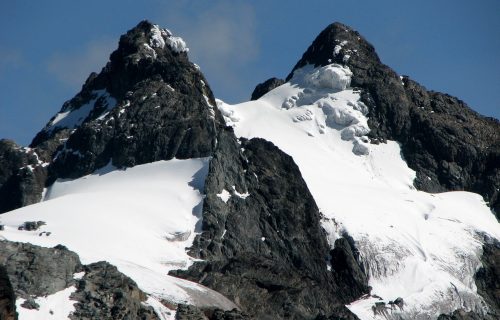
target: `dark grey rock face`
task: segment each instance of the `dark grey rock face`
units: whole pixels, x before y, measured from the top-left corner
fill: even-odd
[[[179,304],[177,308],[176,315],[176,320],[206,320],[208,319],[204,313],[198,308],[194,306],[185,304]]]
[[[88,265],[84,267],[85,274],[82,279],[77,282],[77,291],[71,295],[71,299],[79,301],[75,305],[75,310],[69,318],[76,320],[105,319],[113,319],[146,320],[159,319],[151,307],[146,306],[142,303],[147,299],[146,294],[139,289],[134,281],[129,278],[118,271],[116,267],[106,262],[99,262]]]
[[[194,265],[187,271],[179,271],[173,274],[199,282],[222,293],[239,305],[244,312],[257,319],[313,319],[321,315],[330,316],[345,304],[354,300],[367,291],[367,280],[352,257],[349,245],[338,249],[330,257],[330,249],[320,222],[321,215],[297,167],[291,157],[281,151],[271,143],[261,139],[254,139],[237,143],[232,132],[228,129],[218,136],[218,147],[211,162],[205,188],[206,196],[203,209],[203,232],[195,241],[190,254],[205,260]],[[223,193],[223,189],[232,195],[226,203],[217,195]],[[333,263],[332,272],[328,270],[327,261]],[[343,310],[347,314],[351,313],[347,310]]]
[[[492,319],[500,319],[500,242],[495,239],[487,238],[483,246],[483,254],[481,259],[482,265],[476,273],[475,278],[478,293],[483,297],[490,308],[489,315]]]
[[[41,194],[43,190],[46,176],[46,168],[41,165],[37,155],[34,150],[26,150],[17,145],[13,141],[1,139],[0,142],[0,213],[6,212],[17,208],[39,202],[41,199]]]
[[[26,299],[32,296],[40,296],[49,295],[62,290],[74,284],[73,275],[82,269],[78,256],[74,253],[61,246],[53,248],[45,248],[26,243],[21,243],[5,241],[0,241],[0,264],[5,266],[16,295]]]
[[[361,267],[353,250],[354,243],[351,244],[346,238],[340,238],[335,241],[334,249],[333,247],[330,254],[331,258],[331,265],[337,279],[337,283],[345,287],[341,290],[346,292],[357,289],[357,292],[366,291],[367,278],[366,275]]]
[[[286,82],[282,79],[274,78],[274,77],[269,79],[262,83],[258,84],[252,93],[251,98],[251,100],[256,100],[275,88],[280,86]]]
[[[3,265],[0,265],[0,320],[17,320],[16,307],[15,303],[16,299],[12,285],[9,279],[7,271]]]
[[[401,143],[403,155],[409,166],[417,172],[415,186],[423,191],[436,192],[451,190],[467,190],[481,194],[499,216],[500,212],[499,190],[500,186],[500,122],[496,119],[484,117],[471,110],[463,101],[445,94],[429,91],[407,77],[400,79],[396,73],[380,61],[373,47],[359,33],[340,23],[334,23],[321,32],[294,68],[287,80],[293,75],[293,71],[307,64],[321,66],[333,63],[347,64],[353,73],[351,85],[362,89],[363,102],[369,106],[369,125],[371,130],[370,137],[374,143],[388,139],[395,140]]]

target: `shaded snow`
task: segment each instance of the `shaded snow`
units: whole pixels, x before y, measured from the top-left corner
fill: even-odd
[[[151,31],[151,35],[149,45],[150,46],[153,48],[159,48],[163,49],[165,46],[165,41],[162,35],[162,32],[158,25],[154,25],[150,31]]]
[[[232,186],[232,193],[225,189],[222,190],[221,193],[217,194],[217,198],[218,197],[225,203],[227,203],[233,194],[237,197],[238,197],[244,200],[245,199],[251,195],[247,192],[243,193],[240,193],[237,191],[235,186]]]
[[[380,296],[387,302],[401,296],[406,302],[404,316],[413,319],[436,319],[439,313],[448,313],[459,308],[484,312],[482,300],[476,292],[473,276],[480,264],[483,232],[500,240],[500,226],[480,195],[466,192],[453,192],[431,194],[415,190],[413,183],[415,172],[410,169],[401,157],[400,145],[393,141],[378,145],[370,144],[366,135],[369,131],[367,120],[368,109],[360,100],[359,92],[348,87],[350,74],[347,68],[333,64],[320,68],[306,67],[296,71],[291,81],[269,92],[258,100],[235,105],[220,103],[219,108],[225,116],[228,125],[233,126],[237,136],[248,138],[259,137],[269,140],[294,158],[324,218],[323,225],[328,234],[329,243],[333,246],[336,239],[346,232],[354,239],[374,293]],[[372,302],[364,300],[348,306],[362,319],[373,319]]]

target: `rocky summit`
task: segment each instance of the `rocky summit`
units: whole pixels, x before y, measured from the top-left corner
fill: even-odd
[[[479,115],[458,98],[428,90],[406,76],[401,76],[380,61],[372,45],[353,29],[335,22],[321,32],[285,79],[272,78],[256,86],[250,101],[233,106],[215,98],[200,68],[189,60],[187,43],[168,30],[144,20],[120,38],[119,44],[100,73],[91,73],[78,94],[64,104],[26,148],[4,139],[0,143],[0,319],[397,319],[498,319],[500,315],[499,277],[500,271],[500,121]]]

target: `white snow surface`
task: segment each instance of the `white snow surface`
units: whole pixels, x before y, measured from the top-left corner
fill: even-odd
[[[116,99],[111,96],[105,89],[100,90],[96,90],[92,91],[92,99],[87,103],[83,105],[76,109],[73,109],[71,105],[64,111],[59,112],[54,118],[48,125],[45,130],[50,131],[58,127],[64,128],[73,129],[77,127],[88,117],[90,113],[95,107],[98,102],[103,109],[102,114],[108,112],[115,107],[116,103]]]
[[[177,37],[171,36],[166,39],[166,43],[176,52],[188,52],[189,50],[185,42],[181,37]]]
[[[235,305],[218,293],[196,283],[166,275],[169,270],[188,268],[194,260],[186,254],[186,248],[191,246],[200,224],[204,183],[208,170],[208,158],[197,159],[161,161],[122,170],[117,170],[110,164],[90,175],[74,180],[57,180],[46,192],[43,202],[11,211],[2,215],[1,221],[5,226],[5,230],[0,232],[0,236],[12,241],[27,242],[46,247],[53,247],[61,243],[78,254],[83,264],[105,260],[116,266],[122,272],[133,279],[142,290],[158,300],[165,299],[174,303],[185,302],[201,306],[214,305],[226,309],[233,309]],[[36,231],[21,231],[17,228],[25,221],[40,221],[47,223]],[[43,231],[50,232],[50,236],[38,236]]]
[[[68,319],[71,312],[75,311],[74,305],[77,301],[70,300],[70,295],[77,290],[72,286],[65,289],[45,297],[38,297],[33,300],[40,306],[39,309],[26,309],[20,305],[26,300],[20,297],[16,301],[16,309],[20,320],[43,320],[47,319],[56,320],[64,320]]]
[[[402,313],[407,319],[436,319],[440,313],[448,313],[459,308],[484,312],[483,300],[476,292],[473,275],[480,266],[483,234],[500,239],[500,227],[493,214],[478,194],[466,192],[451,192],[432,194],[415,190],[413,183],[415,175],[402,158],[400,146],[393,141],[377,145],[370,144],[366,135],[369,131],[366,115],[369,109],[360,101],[360,93],[349,87],[351,72],[345,67],[333,64],[321,68],[305,67],[295,72],[292,80],[269,92],[258,100],[232,105],[218,101],[218,105],[228,125],[233,126],[237,136],[248,138],[259,137],[269,140],[292,157],[297,164],[324,218],[322,222],[331,246],[345,231],[354,239],[374,294],[381,296],[386,303],[401,296],[405,302],[404,311],[393,311],[391,317]],[[364,299],[347,306],[362,319],[375,319],[371,309],[374,299]]]

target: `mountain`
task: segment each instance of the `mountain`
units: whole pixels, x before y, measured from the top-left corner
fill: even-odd
[[[500,122],[480,116],[455,97],[427,90],[406,76],[400,76],[381,62],[372,46],[357,32],[337,22],[320,33],[284,81],[275,77],[257,86],[250,101],[231,106],[215,98],[199,67],[189,61],[185,41],[160,27],[144,20],[120,38],[119,46],[100,73],[90,75],[79,93],[62,107],[26,148],[2,139],[0,145],[0,242],[0,316],[14,320],[14,308],[22,319],[277,319],[495,319],[500,316],[500,236],[498,191],[500,178]]]

